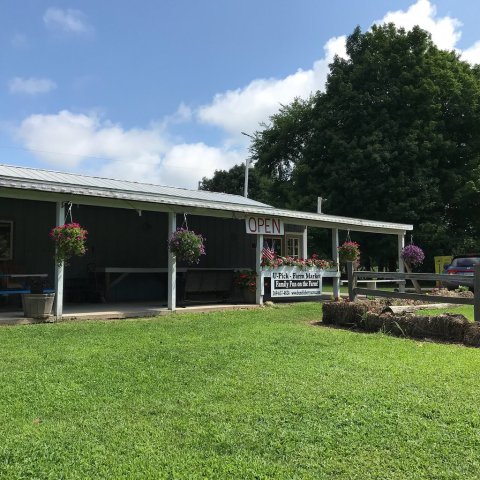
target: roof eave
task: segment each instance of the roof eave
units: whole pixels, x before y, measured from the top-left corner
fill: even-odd
[[[404,234],[408,231],[413,230],[413,225],[384,222],[329,215],[279,209],[269,206],[256,206],[222,202],[212,202],[186,198],[179,198],[162,195],[145,194],[119,190],[111,191],[105,190],[94,187],[83,187],[76,185],[35,182],[29,180],[0,177],[0,187],[7,190],[17,190],[20,197],[24,197],[27,191],[38,192],[38,195],[31,195],[32,199],[42,199],[46,201],[74,200],[78,203],[87,202],[91,205],[100,205],[124,208],[142,208],[148,211],[149,205],[163,206],[163,208],[153,208],[159,211],[179,211],[201,215],[206,215],[231,218],[245,218],[251,215],[273,215],[280,218],[288,223],[327,228],[336,228],[347,230],[389,234]]]

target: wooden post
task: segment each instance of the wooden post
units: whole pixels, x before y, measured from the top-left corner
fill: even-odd
[[[56,320],[61,319],[63,314],[64,278],[64,264],[59,265],[55,261],[55,291],[56,293],[55,298],[55,302],[54,313]],[[56,202],[56,220],[55,222],[56,226],[62,226],[65,222],[65,207],[63,202]]]
[[[414,279],[411,279],[411,281],[415,289],[416,293],[421,294],[422,292],[422,290],[418,280]],[[404,265],[407,272],[408,273],[412,273],[412,270],[408,263],[409,262],[403,262]],[[404,284],[403,282],[403,285],[406,285],[406,279]]]
[[[168,254],[168,300],[167,304],[169,311],[170,309],[173,313],[176,309],[176,258],[169,249]],[[176,214],[172,212],[168,212],[168,239],[176,230]]]
[[[263,274],[261,264],[262,260],[263,240],[263,235],[261,234],[257,236],[256,251],[256,304],[261,305],[263,304]]]
[[[347,267],[348,283],[349,301],[355,301],[356,297],[355,291],[356,285],[356,284],[353,273],[353,262],[351,261],[347,261],[346,263]]]
[[[398,256],[399,272],[401,273],[405,273],[405,267],[401,254],[403,249],[405,245],[405,234],[398,234]],[[405,291],[405,281],[403,282],[399,282],[399,292],[404,293]]]
[[[476,264],[474,268],[474,321],[476,322],[480,322],[480,264]]]
[[[337,265],[337,272],[340,272],[339,257],[338,247],[339,245],[339,236],[337,228],[332,228],[332,240],[331,244],[332,252],[332,258],[333,262]],[[333,295],[336,300],[340,297],[340,277],[333,277]]]

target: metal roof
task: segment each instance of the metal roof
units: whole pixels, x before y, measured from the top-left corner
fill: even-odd
[[[46,170],[14,166],[0,165],[0,188],[38,192],[42,192],[44,200],[59,194],[84,198],[93,197],[99,200],[106,199],[127,203],[130,208],[138,208],[132,202],[140,202],[144,204],[159,204],[183,209],[195,213],[211,214],[213,216],[228,216],[236,218],[244,218],[250,215],[268,215],[282,218],[285,222],[313,226],[393,234],[413,229],[412,225],[361,219],[316,213],[303,212],[276,208],[241,196],[203,191],[199,191],[119,180],[94,177],[77,174],[55,172]]]
[[[114,191],[131,192],[138,194],[172,197],[185,199],[200,200],[211,202],[217,202],[256,206],[269,206],[265,204],[242,196],[223,193],[219,193],[199,190],[191,190],[182,188],[163,186],[124,180],[120,180],[91,176],[24,167],[5,165],[0,165],[0,178],[5,178],[20,179],[28,181],[43,182],[46,184],[62,184],[66,186],[88,188]]]

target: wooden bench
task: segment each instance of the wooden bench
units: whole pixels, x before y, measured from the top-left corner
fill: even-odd
[[[367,288],[373,289],[377,289],[377,284],[380,283],[404,283],[404,281],[396,281],[392,280],[368,279],[369,280],[366,279],[362,280],[357,280],[357,284],[366,284]],[[341,280],[339,285],[348,285],[348,280]]]
[[[230,294],[233,284],[234,270],[201,270],[189,269],[185,275],[185,281],[184,298],[194,295],[197,296],[201,295],[214,294],[217,298],[226,299]]]

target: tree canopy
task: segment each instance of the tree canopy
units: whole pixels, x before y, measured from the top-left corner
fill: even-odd
[[[263,196],[274,205],[314,211],[318,196],[324,197],[324,212],[332,214],[414,224],[416,240],[432,255],[480,248],[480,78],[479,69],[459,59],[457,53],[439,50],[425,31],[417,27],[408,32],[390,25],[375,26],[363,34],[358,27],[347,39],[347,59],[336,57],[331,65],[325,91],[283,107],[255,135],[251,150],[258,176],[270,179],[268,194]],[[384,253],[379,242],[369,242],[367,254],[374,258]]]
[[[200,183],[199,188],[203,190],[241,195],[244,195],[245,169],[245,165],[236,165],[228,170],[216,170],[211,179],[204,177]],[[258,169],[250,168],[249,173],[248,196],[256,200],[267,203],[270,201],[269,194],[271,188],[268,176],[264,176],[259,173]]]

